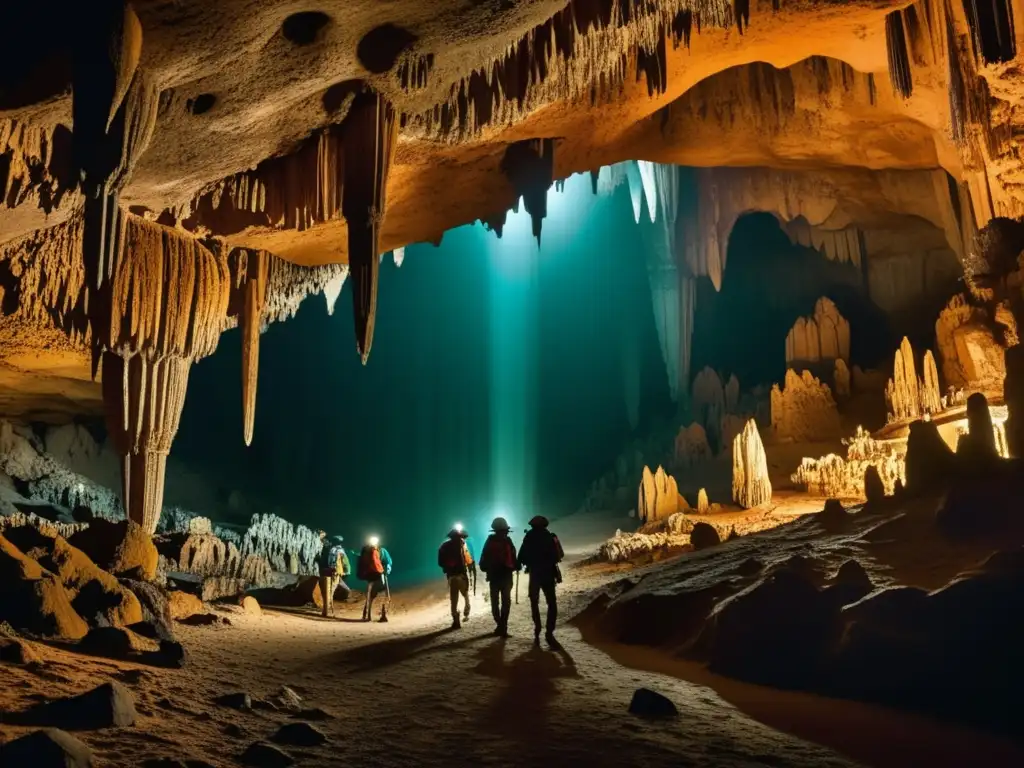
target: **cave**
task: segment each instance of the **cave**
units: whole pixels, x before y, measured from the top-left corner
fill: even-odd
[[[723,765],[1024,765],[1017,711],[1024,534],[1018,501],[1024,489],[1024,219],[1016,105],[1019,9],[1014,2],[804,5],[626,0],[255,3],[104,0],[85,9],[23,4],[9,12],[9,62],[0,75],[0,668],[0,764],[163,766],[506,763],[512,765],[712,762]]]

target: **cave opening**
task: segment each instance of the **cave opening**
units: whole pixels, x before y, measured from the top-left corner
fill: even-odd
[[[351,349],[350,280],[345,283],[333,314],[326,313],[323,295],[308,298],[291,321],[270,325],[262,336],[255,436],[249,449],[239,440],[241,419],[237,389],[223,383],[236,380],[241,361],[239,334],[227,332],[214,355],[195,366],[173,453],[191,466],[217,466],[220,499],[233,499],[239,523],[254,511],[276,512],[290,520],[338,531],[356,543],[372,533],[379,534],[402,569],[396,569],[396,584],[433,575],[433,549],[456,519],[481,538],[499,508],[519,529],[533,513],[574,509],[591,483],[634,434],[662,421],[671,411],[647,279],[625,186],[608,198],[594,197],[588,176],[568,179],[563,192],[550,190],[542,249],[536,246],[530,217],[523,207],[508,216],[501,240],[479,223],[447,232],[439,247],[421,243],[405,248],[400,269],[389,253],[384,256],[374,352],[365,368]],[[632,423],[627,399],[636,399],[637,423]]]

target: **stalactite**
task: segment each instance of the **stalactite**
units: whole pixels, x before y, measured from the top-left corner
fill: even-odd
[[[401,247],[393,249],[392,254],[393,261],[397,269],[401,267],[404,261],[405,255],[405,247]]]
[[[649,217],[651,222],[655,223],[657,218],[658,202],[658,185],[655,177],[656,171],[656,164],[646,161],[638,161],[637,165],[640,176],[643,192],[646,199]]]
[[[397,77],[402,88],[406,90],[420,90],[427,86],[429,74],[433,68],[434,62],[434,53],[428,53],[424,55],[411,54],[406,55],[396,69]]]
[[[640,220],[643,202],[643,182],[640,173],[638,163],[629,161],[626,165],[626,181],[628,185],[633,209],[635,223],[639,224]]]
[[[590,171],[591,186],[592,190],[592,194],[596,195],[598,194],[599,182],[601,171],[600,167],[599,169],[593,170]]]
[[[342,212],[346,173],[346,154],[343,138],[344,125],[331,125],[308,138],[293,153],[264,160],[252,170],[242,172],[217,183],[202,192],[177,214],[189,230],[203,227],[219,235],[233,234],[253,226],[305,230],[314,225],[337,218]]]
[[[963,0],[963,5],[971,32],[972,45],[975,58],[988,64],[1011,62],[1016,56],[1016,42],[1012,0]]]
[[[554,162],[554,143],[552,139],[531,139],[510,144],[507,148],[501,164],[502,170],[512,184],[518,195],[522,196],[524,207],[531,217],[533,234],[539,245],[541,240],[542,221],[546,216],[547,193],[553,182]]]
[[[673,40],[673,47],[678,48],[681,43],[689,50],[693,23],[693,12],[690,10],[684,10],[677,13],[674,17],[671,25]]]
[[[901,11],[893,11],[886,16],[885,25],[889,75],[895,93],[906,99],[910,98],[913,88],[913,82],[903,20],[903,15]]]
[[[162,506],[164,464],[180,419],[191,361],[212,354],[226,324],[231,281],[225,258],[213,254],[191,237],[128,213],[122,213],[122,235],[112,263],[111,278],[103,285],[91,307],[94,348],[101,351],[103,371],[103,393],[108,429],[123,460],[123,501],[129,517],[153,532]]]
[[[372,91],[362,95],[354,103],[344,125],[344,190],[341,207],[348,224],[349,267],[353,280],[353,303],[357,348],[365,365],[372,345],[377,299],[379,268],[379,234],[386,212],[386,187],[392,161],[398,126],[393,106],[382,95]]]
[[[239,273],[244,275],[242,286],[243,298],[239,322],[242,340],[242,389],[243,411],[243,436],[246,446],[251,445],[254,428],[258,374],[260,333],[262,329],[269,273],[269,254],[263,251],[243,251],[239,255]]]
[[[731,25],[734,16],[730,0],[704,0],[696,7],[691,0],[668,0],[658,3],[629,0],[570,0],[562,10],[530,30],[493,59],[453,84],[444,102],[423,113],[410,116],[409,125],[432,136],[463,137],[495,124],[509,124],[541,104],[589,97],[593,103],[617,93],[624,84],[631,61],[635,61],[637,75],[646,74],[649,94],[663,93],[667,85],[666,36],[671,33],[675,46],[682,40],[688,45],[694,20],[699,34],[702,22],[725,28]],[[399,83],[414,85],[412,63],[399,67]]]

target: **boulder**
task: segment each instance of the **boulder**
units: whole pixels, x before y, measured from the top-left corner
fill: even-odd
[[[167,594],[152,583],[127,579],[121,579],[121,583],[135,594],[139,601],[143,611],[143,622],[148,623],[155,629],[155,639],[173,640],[170,609]]]
[[[70,640],[76,640],[87,634],[88,626],[73,608],[67,592],[58,578],[23,553],[6,538],[0,534],[0,584],[4,585],[4,597],[0,602],[0,621],[5,621],[18,630],[41,636]]]
[[[905,463],[906,480],[905,487],[906,493],[916,496],[933,492],[938,492],[948,487],[956,474],[956,465],[955,456],[939,433],[935,422],[918,420],[910,424]]]
[[[671,700],[661,694],[646,688],[639,688],[634,693],[628,711],[637,716],[649,718],[673,718],[679,715],[678,709]]]
[[[872,505],[882,503],[886,497],[885,487],[880,475],[878,468],[874,465],[868,465],[865,470],[864,477],[864,489],[867,502]]]
[[[0,764],[7,766],[32,766],[32,768],[90,768],[97,765],[88,746],[66,732],[56,729],[44,729],[27,734],[0,746]]]
[[[229,708],[244,711],[250,711],[253,707],[252,697],[246,692],[234,692],[219,696],[214,699],[214,703]]]
[[[150,535],[134,521],[126,520],[114,522],[96,518],[87,528],[70,537],[69,543],[83,551],[96,565],[116,575],[132,574],[144,581],[153,579],[157,570],[158,553]]]
[[[718,545],[721,541],[718,531],[711,525],[705,522],[696,522],[690,534],[690,541],[695,550],[699,550]]]
[[[110,681],[82,694],[36,705],[21,713],[11,716],[12,722],[61,728],[69,730],[90,730],[114,727],[124,727],[135,725],[136,715],[133,696],[130,691],[117,681]]]
[[[242,597],[241,605],[245,613],[251,615],[258,616],[262,615],[262,610],[257,600],[253,597],[249,596]]]
[[[279,708],[286,710],[297,711],[302,708],[303,699],[291,687],[282,685],[269,699]]]
[[[717,605],[701,635],[700,646],[708,650],[711,671],[756,683],[784,688],[804,686],[814,678],[836,633],[835,612],[826,597],[804,576],[784,568]]]
[[[7,637],[0,637],[0,662],[11,664],[20,665],[34,664],[40,662],[40,658],[29,642],[19,638]]]
[[[276,747],[262,742],[257,742],[250,745],[238,759],[241,764],[255,768],[287,768],[295,763],[291,757]]]
[[[850,520],[850,515],[839,500],[834,498],[826,500],[823,510],[817,515],[816,519],[825,529],[830,531],[837,530],[843,530],[848,524]]]
[[[193,615],[203,612],[204,608],[202,601],[194,595],[180,591],[172,591],[167,594],[167,602],[170,619],[179,620],[185,619]]]
[[[318,746],[326,742],[328,738],[319,730],[306,722],[295,722],[282,725],[271,739],[275,744],[308,747]]]

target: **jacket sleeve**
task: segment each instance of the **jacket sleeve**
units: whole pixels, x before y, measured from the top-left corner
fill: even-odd
[[[351,562],[347,553],[344,549],[341,549],[340,554],[342,574],[343,576],[347,576],[351,574]]]
[[[443,570],[445,569],[444,558],[444,554],[445,544],[443,544],[438,548],[437,559],[438,567]]]
[[[517,563],[520,568],[529,568],[530,563],[529,558],[530,545],[529,538],[529,533],[524,538],[519,550],[518,555],[516,559]]]
[[[380,549],[381,561],[386,573],[390,573],[392,566],[392,561],[391,557],[389,553],[385,548],[381,547]]]

